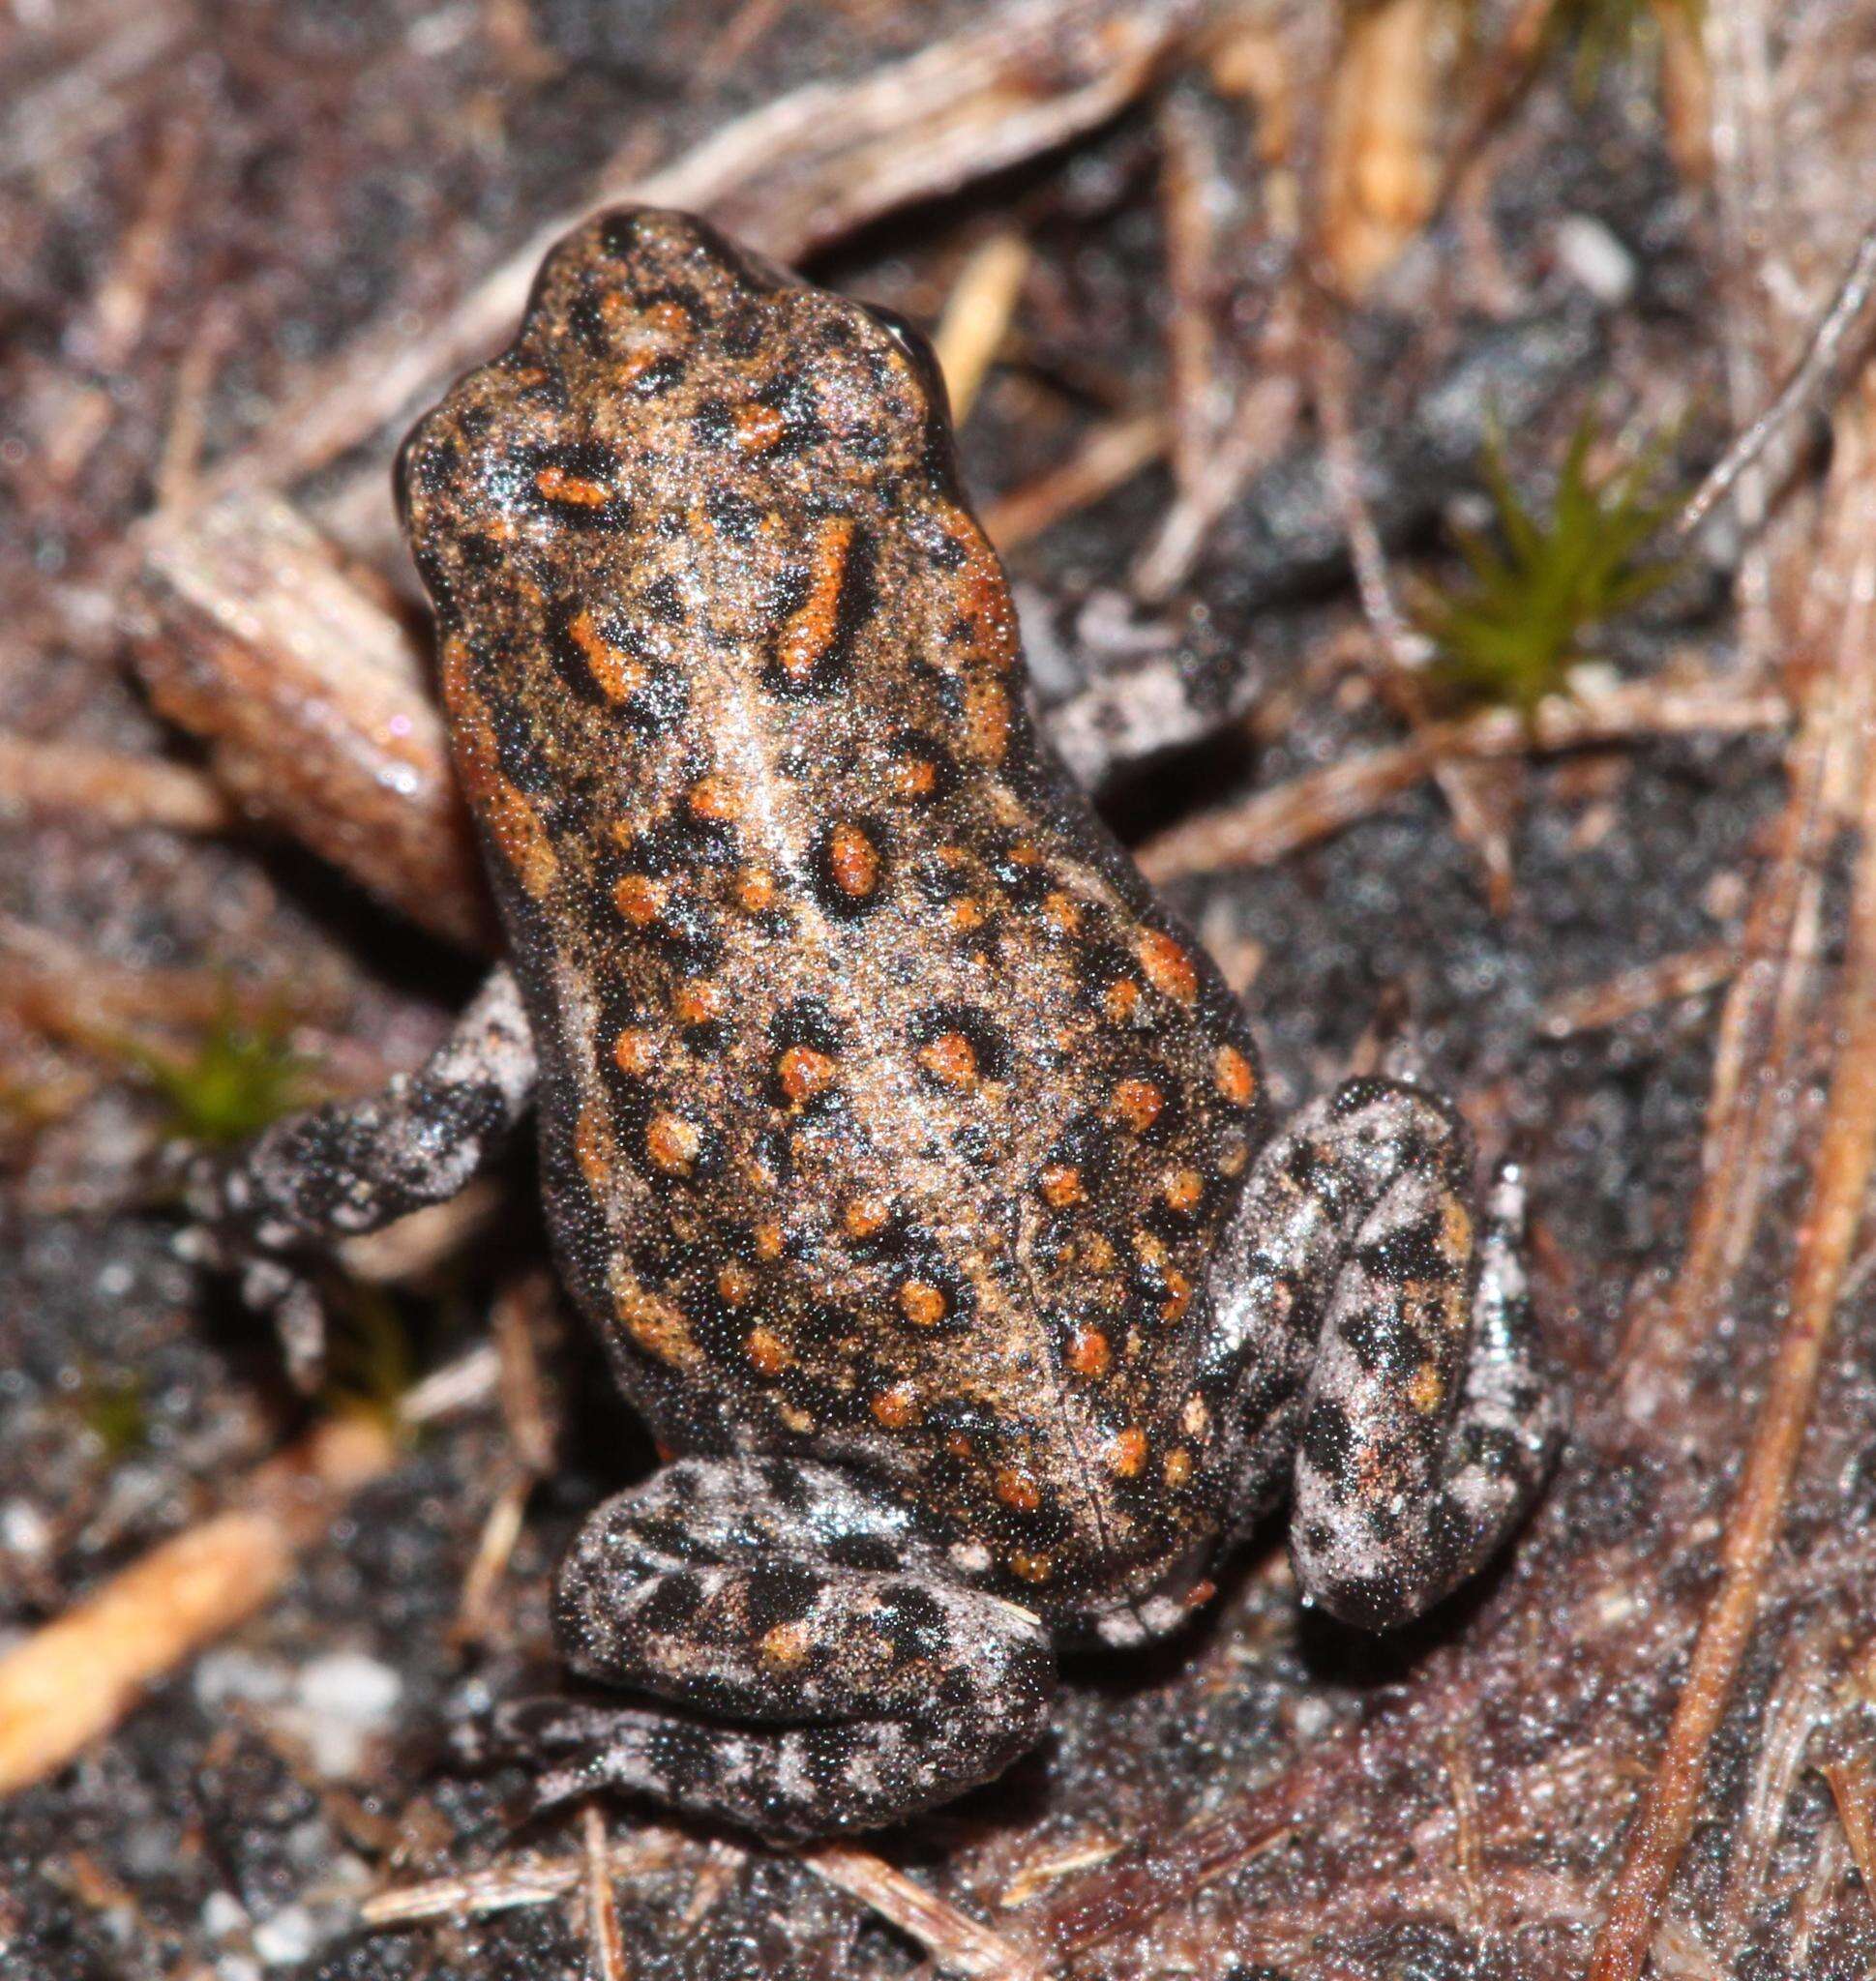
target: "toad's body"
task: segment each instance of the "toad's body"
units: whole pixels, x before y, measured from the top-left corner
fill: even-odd
[[[1005,580],[956,487],[941,386],[916,340],[873,312],[753,261],[686,218],[627,211],[588,224],[549,259],[516,346],[460,383],[405,448],[402,500],[441,633],[443,684],[463,780],[484,832],[538,1069],[546,1193],[560,1267],[671,1464],[596,1514],[563,1570],[557,1622],[572,1663],[684,1707],[557,1707],[532,1730],[581,1758],[552,1787],[610,1780],[786,1834],[889,1819],[992,1773],[1041,1730],[1058,1641],[1162,1635],[1206,1595],[1215,1556],[1295,1474],[1296,1559],[1306,1587],[1331,1610],[1373,1624],[1414,1613],[1472,1570],[1530,1499],[1554,1434],[1534,1375],[1516,1257],[1499,1227],[1475,1237],[1457,1125],[1430,1097],[1385,1081],[1354,1084],[1272,1142],[1237,1006],[1032,733]],[[470,1117],[482,1074],[473,1052],[431,1080]]]

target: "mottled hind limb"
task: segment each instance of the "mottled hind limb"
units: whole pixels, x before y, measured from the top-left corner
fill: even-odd
[[[1536,1496],[1562,1436],[1562,1409],[1545,1370],[1518,1248],[1524,1197],[1515,1170],[1500,1174],[1480,1226],[1473,1209],[1470,1140],[1452,1109],[1426,1091],[1390,1080],[1361,1079],[1307,1109],[1260,1154],[1214,1282],[1217,1327],[1206,1369],[1212,1385],[1229,1389],[1227,1528],[1238,1536],[1290,1480],[1292,1552],[1305,1596],[1343,1619],[1379,1629],[1417,1615],[1471,1576],[1512,1531]]]
[[[1057,1671],[1049,1632],[1032,1612],[965,1584],[899,1504],[873,1484],[827,1465],[783,1460],[681,1459],[603,1505],[589,1520],[559,1572],[555,1638],[576,1672],[655,1696],[650,1704],[519,1703],[498,1716],[497,1744],[521,1744],[549,1764],[537,1787],[546,1804],[609,1785],[789,1841],[895,1821],[997,1775],[1043,1733]]]

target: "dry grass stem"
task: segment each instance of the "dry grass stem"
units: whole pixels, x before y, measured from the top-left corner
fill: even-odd
[[[1171,427],[1162,412],[1126,415],[1093,429],[1067,461],[983,506],[982,520],[986,535],[1004,554],[1105,496],[1164,457],[1171,439]]]
[[[829,1845],[803,1853],[799,1861],[822,1879],[860,1900],[928,1949],[937,1965],[948,1972],[1001,1981],[1041,1981],[1044,1970],[1033,1955],[955,1907],[871,1852],[847,1845]]]
[[[396,1929],[443,1919],[482,1917],[553,1902],[581,1888],[590,1874],[590,1858],[584,1850],[576,1856],[516,1858],[492,1869],[393,1888],[366,1900],[360,1908],[360,1923],[372,1930]],[[679,1831],[651,1825],[608,1848],[607,1864],[610,1878],[627,1877],[666,1869],[694,1847]]]
[[[1646,1961],[1699,1805],[1709,1749],[1756,1623],[1766,1570],[1780,1529],[1785,1500],[1800,1456],[1835,1309],[1863,1212],[1876,1152],[1876,752],[1864,747],[1859,767],[1858,847],[1822,1125],[1810,1167],[1808,1205],[1799,1224],[1788,1312],[1721,1545],[1722,1580],[1696,1636],[1691,1663],[1640,1812],[1634,1819],[1590,1971],[1591,1981],[1636,1981]],[[1876,593],[1876,531],[1869,531],[1845,616],[1844,652],[1867,653]],[[1849,714],[1853,730],[1861,735],[1869,714],[1865,685]],[[1861,448],[1857,466],[1866,478],[1871,464]]]
[[[1433,146],[1442,81],[1435,67],[1441,39],[1439,0],[1387,0],[1352,16],[1335,74],[1325,157],[1321,247],[1343,293],[1358,294],[1389,265],[1428,218],[1438,195],[1440,173]]]
[[[1033,258],[1027,244],[1015,230],[999,230],[987,238],[970,252],[957,276],[933,338],[956,422],[960,427],[968,418],[990,369],[1007,334]]]
[[[1704,733],[1734,734],[1777,727],[1789,720],[1790,708],[1778,695],[1742,694],[1717,685],[1661,687],[1652,683],[1615,689],[1586,701],[1553,697],[1540,704],[1529,724],[1510,710],[1488,710],[1461,720],[1431,724],[1408,741],[1343,759],[1230,806],[1190,818],[1149,840],[1135,854],[1147,877],[1159,882],[1228,868],[1264,865],[1345,828],[1419,783],[1445,757],[1515,757],[1649,738]]]
[[[1772,400],[1740,432],[1682,509],[1673,525],[1674,536],[1690,537],[1762,456],[1772,441],[1821,401],[1838,368],[1849,340],[1876,290],[1876,222],[1863,234],[1833,299],[1817,322],[1802,355]]]
[[[1730,981],[1742,965],[1736,946],[1724,944],[1671,956],[1620,974],[1610,980],[1552,998],[1536,1024],[1540,1036],[1557,1040],[1613,1026],[1660,1005],[1701,995]]]
[[[604,1816],[597,1802],[588,1801],[581,1811],[583,1852],[583,1879],[589,1981],[626,1981],[627,1970],[615,1898],[612,1887]]]

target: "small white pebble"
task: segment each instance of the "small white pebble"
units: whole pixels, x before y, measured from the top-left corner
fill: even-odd
[[[255,1925],[253,1935],[253,1946],[255,1954],[264,1966],[280,1966],[298,1964],[310,1958],[316,1949],[318,1937],[312,1915],[303,1906],[295,1904],[283,1907]]]
[[[49,1552],[51,1545],[51,1529],[41,1511],[26,1499],[13,1499],[0,1506],[0,1548],[17,1556],[35,1559],[42,1559]]]
[[[402,1695],[402,1681],[396,1670],[361,1652],[340,1651],[315,1659],[301,1669],[296,1685],[299,1700],[305,1710],[362,1728],[377,1728],[390,1718]]]
[[[201,1906],[200,1922],[204,1936],[213,1940],[225,1940],[247,1933],[250,1923],[249,1914],[241,1902],[232,1892],[218,1890],[211,1893]]]
[[[208,1652],[196,1662],[192,1682],[199,1703],[212,1708],[232,1700],[262,1704],[279,1702],[286,1694],[291,1679],[287,1668],[276,1662],[262,1661],[239,1650],[227,1649]]]
[[[1637,273],[1634,258],[1613,232],[1599,221],[1581,214],[1567,216],[1557,226],[1554,237],[1554,251],[1559,264],[1596,300],[1614,306],[1626,302],[1634,290]]]

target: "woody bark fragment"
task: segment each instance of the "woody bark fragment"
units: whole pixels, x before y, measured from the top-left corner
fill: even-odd
[[[420,926],[459,943],[485,947],[493,933],[470,827],[455,787],[443,722],[425,682],[420,645],[408,628],[290,505],[278,497],[253,494],[154,527],[131,621],[137,667],[160,712],[208,743],[215,775],[250,814],[296,838]]]

